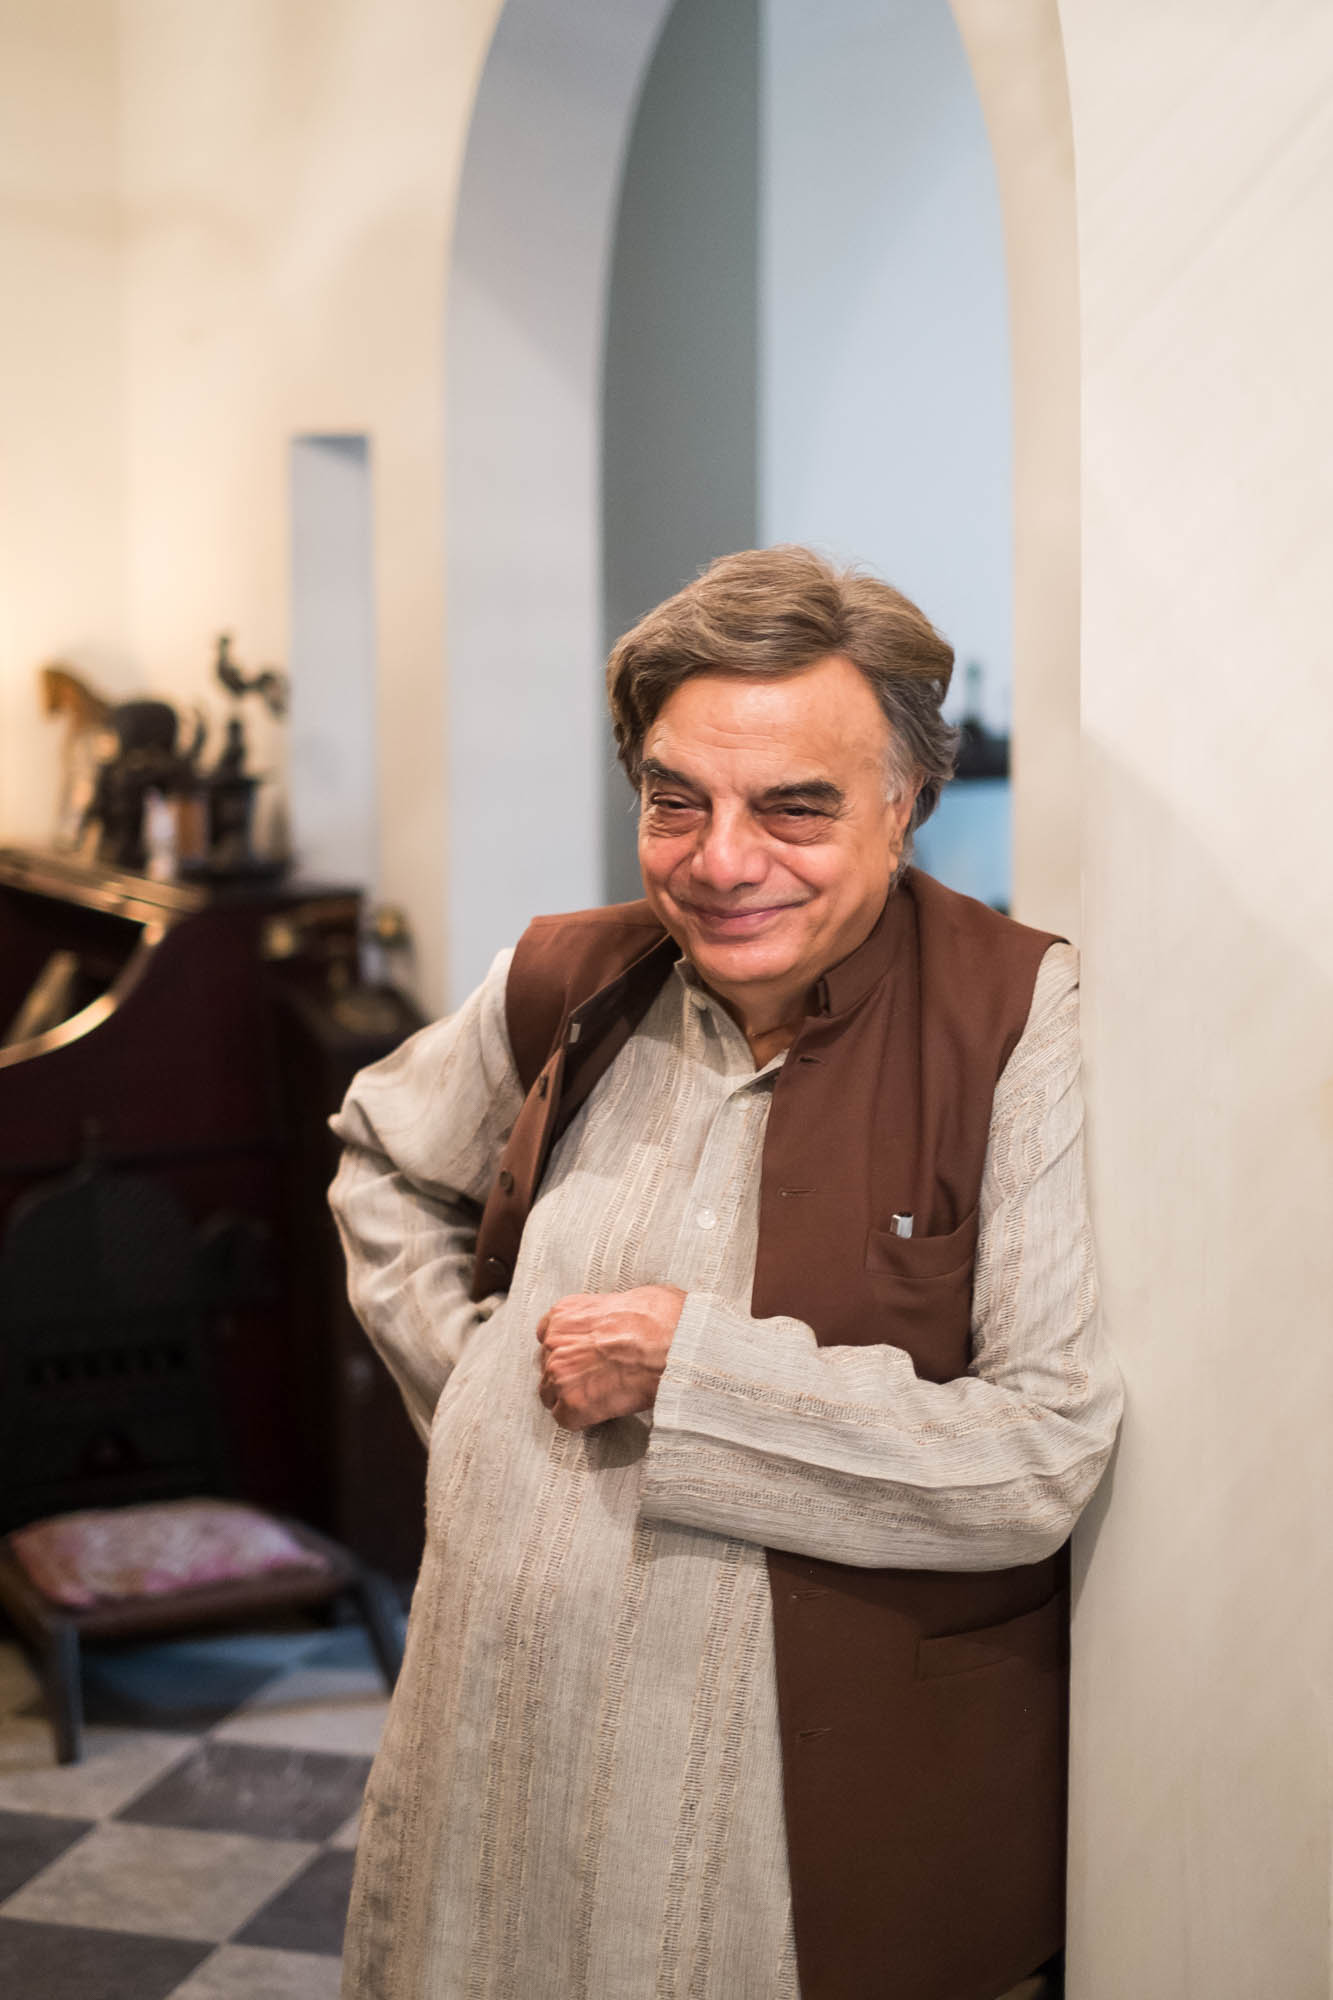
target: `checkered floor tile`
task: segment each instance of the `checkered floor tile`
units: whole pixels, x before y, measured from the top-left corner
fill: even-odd
[[[335,2000],[360,1798],[387,1707],[382,1683],[358,1628],[270,1632],[89,1652],[84,1669],[88,1752],[80,1766],[57,1767],[37,1684],[17,1647],[0,1639],[0,1994],[63,2000]]]

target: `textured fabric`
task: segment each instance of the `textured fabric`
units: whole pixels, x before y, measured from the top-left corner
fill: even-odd
[[[867,1568],[815,1558],[770,1541],[766,1551],[792,1916],[801,2000],[879,2000],[887,1990],[922,2000],[990,2000],[1063,1943],[1067,1834],[1067,1548],[1016,1566],[980,1569]],[[806,1321],[820,1347],[893,1345],[925,1382],[949,1383],[969,1372],[980,1199],[996,1086],[1026,1027],[1041,959],[1055,941],[909,869],[867,936],[817,980],[771,1090],[760,1172],[750,1317]],[[506,980],[506,1029],[527,1094],[479,1222],[473,1298],[507,1289],[553,1145],[639,1025],[680,953],[643,902],[535,918],[517,944]],[[892,1218],[911,1214],[912,1234],[895,1231]]]
[[[36,1587],[53,1602],[82,1609],[98,1602],[169,1594],[185,1588],[246,1579],[284,1568],[323,1569],[326,1565],[317,1553],[302,1546],[278,1520],[243,1504],[199,1499],[149,1503],[114,1509],[81,1511],[16,1529],[8,1538],[12,1551]]]
[[[466,1296],[477,1215],[521,1099],[504,1028],[505,954],[468,1005],[357,1081],[336,1127],[349,1147],[333,1196],[348,1247],[352,1298],[431,1445],[427,1552],[414,1604],[405,1667],[370,1787],[347,1949],[347,1993],[363,2000],[560,1993],[562,2000],[795,1995],[764,1542],[868,1566],[962,1568],[1030,1562],[1059,1545],[1105,1463],[1119,1410],[1118,1382],[1094,1339],[1092,1259],[1082,1212],[1074,955],[1058,946],[1044,960],[1026,1032],[997,1091],[982,1199],[976,1368],[962,1382],[930,1385],[887,1348],[820,1348],[799,1321],[750,1319],[759,1162],[776,1062],[757,1075],[735,1024],[682,974],[672,979],[559,1143],[526,1229],[509,1296],[473,1306]],[[629,1419],[580,1436],[560,1432],[537,1400],[536,1320],[560,1295],[674,1282],[690,1293],[652,1420]]]

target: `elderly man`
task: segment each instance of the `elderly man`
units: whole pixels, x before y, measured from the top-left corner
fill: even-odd
[[[1066,1596],[1063,1545],[1108,1456],[1119,1414],[1118,1378],[1095,1337],[1095,1280],[1081,1173],[1075,954],[911,870],[906,851],[952,766],[953,734],[939,717],[953,655],[919,611],[888,586],[791,548],[730,556],[644,619],[614,650],[607,677],[620,754],[639,796],[644,903],[538,920],[460,1010],[357,1079],[335,1127],[348,1148],[332,1197],[348,1251],[352,1300],[429,1444],[428,1537],[401,1680],[368,1791],[347,1945],[345,1993],[375,2000],[998,2000],[1059,1953],[1063,1867]]]

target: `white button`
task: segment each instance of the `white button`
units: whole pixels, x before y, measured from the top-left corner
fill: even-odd
[[[709,1007],[708,999],[704,994],[695,989],[691,988],[688,993],[692,1003],[699,1012],[707,1012]]]
[[[705,1230],[710,1230],[716,1226],[718,1218],[715,1212],[710,1208],[702,1208],[697,1213],[696,1218],[697,1226]]]

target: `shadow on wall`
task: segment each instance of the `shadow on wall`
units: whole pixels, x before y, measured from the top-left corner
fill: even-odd
[[[604,647],[719,555],[755,545],[758,538],[759,154],[760,0],[736,0],[720,9],[710,0],[675,0],[652,59],[630,133],[613,239],[602,388],[602,582]],[[627,900],[642,894],[635,847],[636,814],[605,718],[601,724],[606,772],[603,812],[604,882],[607,901]]]

